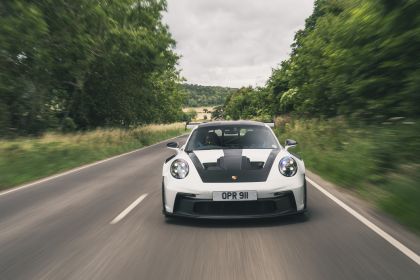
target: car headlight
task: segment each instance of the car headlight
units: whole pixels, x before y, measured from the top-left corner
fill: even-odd
[[[290,156],[286,156],[282,158],[279,163],[279,170],[281,174],[287,177],[291,177],[295,175],[297,171],[297,164],[295,160],[291,157]]]
[[[178,160],[173,161],[170,168],[171,175],[175,178],[179,179],[183,179],[188,175],[189,171],[189,166],[187,162],[185,160],[181,159],[176,159]]]

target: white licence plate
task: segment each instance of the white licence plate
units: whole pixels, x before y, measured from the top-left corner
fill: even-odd
[[[216,201],[236,201],[253,200],[257,200],[257,191],[215,191],[217,192],[213,192],[213,200]]]

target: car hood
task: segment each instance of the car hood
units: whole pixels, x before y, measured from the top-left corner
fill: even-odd
[[[223,183],[228,182],[261,182],[266,181],[275,159],[280,149],[227,149],[221,150],[206,150],[189,152],[188,154],[200,176],[203,182]]]

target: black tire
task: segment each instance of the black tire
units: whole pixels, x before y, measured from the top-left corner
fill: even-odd
[[[306,177],[304,180],[304,208],[302,209],[306,210],[307,208],[307,190]]]
[[[164,183],[162,179],[162,214],[164,215],[165,219],[166,222],[170,221],[172,218],[172,217],[167,211],[166,213],[165,204],[165,192]]]
[[[162,192],[161,190],[162,196],[162,214],[166,217],[168,217],[168,215],[165,208],[165,191],[163,179],[162,180]]]

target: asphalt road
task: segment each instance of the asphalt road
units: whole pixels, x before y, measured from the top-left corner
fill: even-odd
[[[295,217],[258,221],[204,221],[172,220],[167,223],[161,213],[161,166],[164,159],[172,153],[163,143],[45,182],[0,196],[0,279],[197,279],[415,279],[420,279],[420,266],[399,251],[312,186],[308,187],[310,214],[302,218]],[[142,195],[149,194],[132,211],[115,224],[111,223],[119,214]]]

